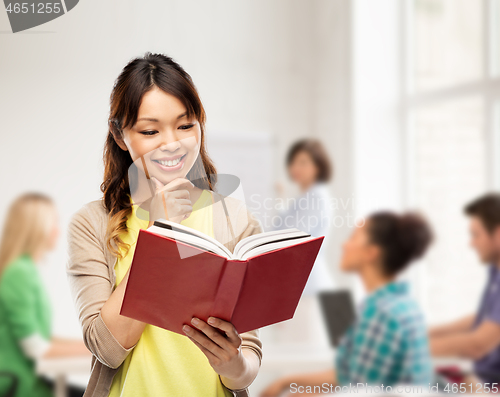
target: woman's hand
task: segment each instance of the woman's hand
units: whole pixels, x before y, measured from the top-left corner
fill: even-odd
[[[150,204],[149,216],[151,224],[155,220],[162,218],[178,223],[189,216],[192,211],[192,203],[190,197],[190,191],[194,186],[190,181],[184,178],[177,178],[166,185],[161,184],[156,178],[151,177],[151,180],[156,184],[156,190]]]
[[[258,364],[256,370],[254,364],[248,362],[248,358],[243,354],[241,348],[242,340],[235,328],[231,323],[218,318],[210,317],[208,323],[200,319],[192,318],[192,326],[184,325],[183,330],[185,333],[206,356],[211,366],[220,376],[228,379],[230,384],[226,386],[232,389],[237,389],[245,387],[251,383],[257,374],[258,368]],[[219,330],[225,331],[223,335]]]

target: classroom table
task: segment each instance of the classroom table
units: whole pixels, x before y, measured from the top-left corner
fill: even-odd
[[[72,382],[82,386],[86,385],[90,375],[91,363],[91,356],[81,356],[77,357],[47,358],[38,360],[36,367],[36,372],[38,375],[42,375],[55,380],[55,397],[66,397],[68,381],[71,380]]]

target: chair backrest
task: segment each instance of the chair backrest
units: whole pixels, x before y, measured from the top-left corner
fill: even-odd
[[[338,347],[341,338],[356,319],[356,313],[352,294],[347,290],[324,290],[319,292],[319,297],[321,309],[329,336],[331,347]]]
[[[6,392],[6,393],[1,396],[0,397],[15,397],[19,380],[18,381],[18,377],[14,374],[9,372],[4,371],[0,371],[0,378],[7,378],[11,380],[11,383],[9,388]]]
[[[500,382],[500,374],[496,372],[490,371],[476,371],[475,375],[481,379],[483,380],[487,380],[488,382],[492,382],[492,387],[494,386],[493,383],[497,383]],[[485,383],[486,385],[486,382],[482,382]]]

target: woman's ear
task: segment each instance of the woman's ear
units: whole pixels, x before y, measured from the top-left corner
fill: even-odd
[[[374,244],[369,244],[366,248],[366,252],[367,258],[369,262],[379,262],[381,258],[382,252],[380,251],[382,251],[380,247]]]
[[[115,141],[120,148],[125,151],[128,151],[128,149],[124,141],[123,140],[122,134],[117,130],[115,125],[111,122],[109,124],[109,129]]]

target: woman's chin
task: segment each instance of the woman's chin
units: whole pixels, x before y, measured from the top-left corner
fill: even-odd
[[[191,168],[193,164],[185,162],[188,159],[183,159],[179,165],[174,167],[170,169],[155,162],[156,168],[155,172],[151,175],[159,181],[164,185],[169,183],[176,179],[181,178],[186,178],[188,173]]]
[[[179,175],[177,176],[171,174],[167,176],[165,175],[155,176],[155,177],[158,181],[164,185],[166,185],[178,178],[183,178],[184,176],[184,175],[179,173]]]
[[[166,185],[176,179],[181,178],[186,178],[187,173],[182,170],[178,170],[180,171],[172,172],[160,172],[156,174],[158,175],[153,175],[158,181],[164,185]]]

